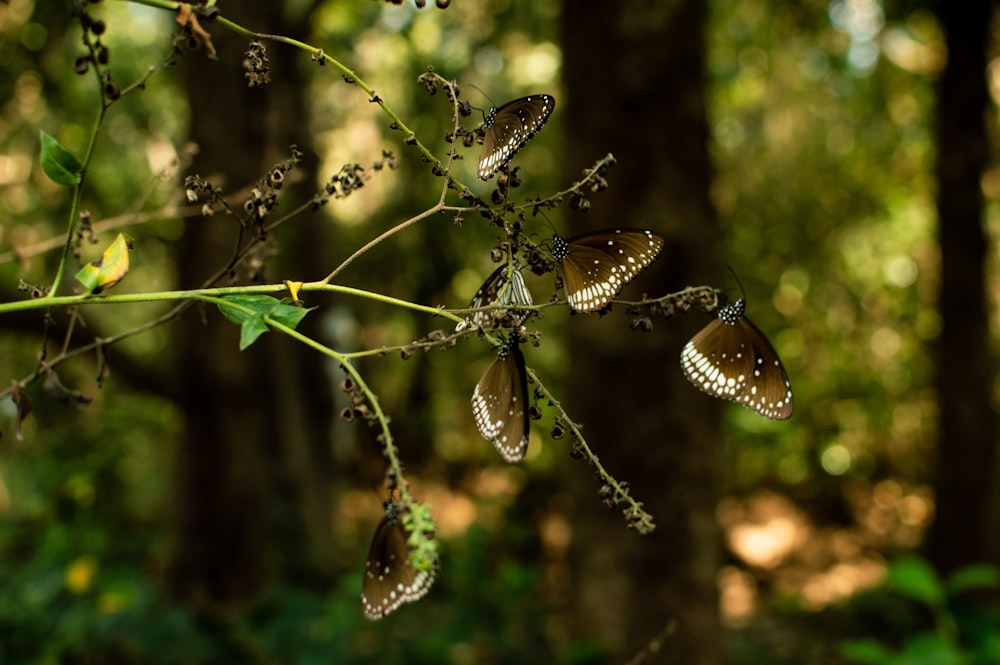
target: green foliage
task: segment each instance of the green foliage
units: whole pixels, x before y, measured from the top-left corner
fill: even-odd
[[[219,305],[219,309],[226,318],[241,326],[240,350],[244,350],[269,329],[265,318],[294,330],[310,310],[292,305],[288,299],[280,300],[269,296],[257,295],[231,295],[223,298]]]
[[[840,492],[841,479],[863,480],[880,471],[918,483],[926,477],[934,415],[927,343],[938,331],[932,284],[938,261],[934,246],[931,112],[936,61],[901,60],[896,50],[875,51],[876,59],[860,67],[852,57],[852,36],[829,18],[832,5],[856,5],[816,0],[791,4],[764,0],[714,4],[711,43],[713,153],[719,174],[712,188],[725,233],[727,257],[745,287],[754,322],[769,334],[784,362],[799,404],[822,404],[824,408],[799,410],[785,428],[766,427],[739,413],[733,413],[731,481],[734,487],[752,487],[763,481],[786,485],[802,499]],[[879,29],[907,48],[906,53],[941,52],[940,37],[926,13],[913,12],[892,23],[873,15]]]
[[[41,154],[40,159],[43,170],[53,181],[63,185],[72,186],[79,184],[82,172],[82,166],[73,154],[59,143],[57,139],[40,129]]]
[[[875,595],[884,594],[901,598],[921,610],[925,618],[924,625],[909,623],[891,642],[875,637],[845,640],[839,647],[840,655],[850,662],[865,665],[986,665],[1000,661],[1000,610],[995,603],[1000,587],[1000,569],[994,566],[982,565],[962,568],[944,581],[924,559],[910,555],[893,562],[889,567],[884,589],[868,593]],[[976,595],[976,591],[987,592],[986,596]]]
[[[945,590],[935,571],[928,562],[921,558],[914,556],[897,560],[888,568],[886,584],[889,589],[923,604],[936,610],[940,610],[945,602]]]
[[[102,560],[99,570],[88,572],[80,583],[72,581],[72,567],[64,571],[57,561],[73,555],[72,539],[81,536],[80,529],[66,524],[61,533],[33,556],[30,565],[0,570],[0,661],[7,665],[78,661],[122,665],[171,665],[182,661],[191,665],[221,665],[229,663],[280,663],[304,665],[337,662],[365,665],[439,664],[473,658],[479,662],[514,663],[537,662],[537,654],[549,651],[544,616],[536,610],[509,611],[538,596],[539,570],[507,556],[496,558],[496,537],[475,528],[464,541],[450,548],[444,564],[450,572],[418,607],[406,608],[377,624],[362,618],[359,605],[360,574],[344,576],[341,586],[331,591],[284,585],[262,598],[251,612],[237,620],[214,620],[188,610],[166,594],[162,586],[124,561]],[[0,541],[9,553],[37,541],[28,524],[15,532],[9,523],[0,528]],[[572,647],[565,655],[554,654],[549,663],[580,663],[580,648]],[[146,529],[135,544],[140,547],[154,534]]]
[[[418,609],[408,608],[376,625],[362,619],[358,599],[363,543],[338,542],[339,554],[356,565],[337,588],[304,588],[283,580],[247,614],[236,620],[211,620],[167,596],[168,543],[163,522],[170,520],[167,467],[178,430],[150,416],[155,400],[132,405],[132,414],[113,412],[135,386],[115,379],[100,394],[85,419],[52,411],[54,400],[40,400],[29,425],[38,456],[30,460],[4,449],[3,468],[16,504],[0,523],[0,547],[6,556],[0,574],[0,662],[177,663],[281,662],[436,663],[451,661],[528,662],[566,642],[554,638],[537,602],[541,577],[532,557],[512,557],[506,541],[535,537],[531,530],[472,532],[467,539],[475,547],[452,547],[443,565],[450,571]],[[183,151],[171,149],[181,141],[183,113],[169,78],[170,67],[128,40],[151,42],[156,23],[136,20],[134,2],[95,8],[106,13],[98,31],[90,21],[88,78],[101,63],[102,84],[115,80],[114,97],[101,88],[101,119],[89,137],[79,110],[96,108],[80,77],[50,82],[66,99],[45,99],[54,111],[74,116],[59,134],[69,146],[98,146],[87,166],[86,214],[70,214],[71,251],[60,259],[60,268],[79,258],[81,247],[124,223],[138,226],[144,264],[133,268],[127,286],[151,293],[151,284],[171,281],[181,257],[176,250],[184,220],[172,202],[177,168],[186,166]],[[412,38],[433,25],[425,18],[371,2],[355,9],[330,9],[351,20],[336,23],[337,37],[316,42],[389,59],[367,64],[381,96],[409,116],[436,154],[445,154],[452,110],[443,94],[409,100],[414,78]],[[429,224],[421,239],[436,248],[437,262],[413,250],[413,236],[384,243],[385,254],[364,277],[371,290],[351,293],[374,301],[379,292],[399,295],[395,303],[467,302],[478,269],[490,267],[489,248],[503,232],[486,224],[471,225],[459,236],[449,224]],[[481,46],[499,100],[515,90],[553,84],[558,66],[555,46],[524,44],[525,26],[509,31],[511,22],[553,21],[552,9],[529,4],[514,9],[497,3],[473,7],[462,21],[482,21],[479,35],[516,34],[519,40],[500,49]],[[348,206],[325,222],[338,230],[334,250],[339,253],[368,241],[373,228],[435,205],[438,185],[415,150],[400,158],[411,172],[354,211]],[[296,330],[308,310],[265,295],[211,295],[196,296],[217,305],[224,316],[241,327],[241,348],[247,348],[269,330]],[[358,102],[360,123],[376,128],[386,121],[363,95],[330,94],[330,67],[319,70],[318,132],[339,131],[348,139],[367,134],[344,122],[344,110]],[[118,315],[126,295],[118,292],[99,299],[65,295],[108,331],[142,326],[163,312]],[[187,389],[143,381],[143,364],[172,363],[174,348],[145,334],[141,353],[126,354],[120,341],[113,348],[131,366],[135,383],[152,392]],[[88,293],[108,288],[128,270],[126,244],[116,241],[105,255],[79,272]],[[376,322],[366,320],[363,305],[350,318],[397,341],[422,334],[409,311],[395,312],[380,303]],[[38,236],[26,257],[44,257],[44,239],[62,232],[57,224],[35,224],[34,218],[57,219],[60,201],[53,195],[16,219]],[[99,368],[82,361],[59,368],[86,386],[105,374],[107,345],[97,349]],[[468,54],[442,54],[452,76],[482,81]],[[400,42],[383,49],[385,26],[371,27],[383,11],[394,20],[407,16]],[[45,138],[43,160],[73,174],[72,153]],[[147,211],[172,218],[162,224],[108,218],[108,213]],[[543,135],[527,151],[551,167],[554,136]],[[164,453],[154,464],[128,457],[151,437]],[[390,395],[400,381],[398,364],[372,372]],[[443,403],[458,393],[467,405],[469,385],[442,381]],[[382,136],[374,143],[323,159],[352,160],[363,150],[381,152]],[[56,261],[37,258],[28,277],[43,281]],[[447,24],[445,41],[467,40],[466,25]],[[407,513],[416,530],[434,530],[429,514]],[[211,217],[213,202],[191,207],[193,216]],[[476,265],[453,284],[454,267],[470,262]],[[280,182],[286,172],[276,168],[267,175],[269,183]],[[554,176],[533,180],[531,187],[551,187]],[[162,48],[170,46],[162,27],[174,28],[167,20],[159,25]],[[100,61],[107,45],[122,60]],[[38,350],[25,345],[14,353],[19,359]],[[425,561],[438,554],[413,546]],[[185,297],[162,291],[157,298],[181,300]],[[350,436],[344,435],[337,446],[350,451]],[[324,102],[335,106],[336,114],[323,114]],[[483,342],[477,352],[493,354],[493,348]],[[438,309],[426,305],[424,315],[438,316]],[[349,89],[335,75],[338,93]],[[225,209],[231,221],[241,209]],[[171,413],[172,425],[187,414]],[[507,56],[521,56],[503,68]],[[31,375],[29,361],[20,376]],[[523,53],[535,56],[530,67]]]
[[[753,0],[713,5],[713,124],[719,177],[714,191],[727,232],[729,257],[749,293],[758,326],[772,330],[802,404],[824,404],[824,409],[802,409],[784,432],[734,409],[729,461],[733,486],[752,487],[776,479],[808,498],[843,488],[822,454],[833,447],[849,452],[848,479],[866,479],[877,469],[919,481],[926,468],[929,364],[923,346],[937,332],[932,292],[918,276],[933,272],[929,115],[933,74],[882,61],[863,71],[850,65],[848,41],[828,24],[826,0],[791,4]],[[276,588],[249,615],[235,622],[209,621],[174,603],[161,586],[166,546],[158,516],[165,513],[166,458],[180,415],[149,399],[131,402],[129,385],[104,388],[103,400],[121,406],[77,418],[39,406],[38,420],[52,430],[37,437],[38,447],[0,451],[14,506],[0,523],[0,662],[177,663],[279,662],[292,663],[592,662],[607,656],[607,645],[559,643],[560,624],[537,609],[541,572],[533,557],[511,557],[525,534],[476,528],[442,548],[444,575],[427,600],[377,625],[365,623],[358,608],[359,571],[347,573],[334,590],[287,586]],[[409,94],[415,74],[431,62],[457,80],[480,84],[500,101],[511,92],[557,85],[559,48],[531,32],[553,33],[556,3],[477,2],[443,15],[398,10],[383,3],[322,3],[312,24],[315,44],[362,53],[373,89],[409,119],[432,152],[445,154],[448,123],[440,99]],[[975,602],[975,592],[998,589],[1000,571],[990,566],[966,568],[942,581],[924,560],[913,558],[892,564],[885,589],[855,597],[843,624],[879,625],[874,637],[841,642],[840,656],[858,664],[1000,663],[996,612]],[[57,233],[67,190],[29,181],[34,132],[22,131],[43,119],[75,150],[85,141],[84,120],[73,115],[91,89],[40,61],[35,72],[11,72],[0,85],[17,89],[3,109],[12,123],[5,137],[4,235],[38,242]],[[103,154],[88,169],[89,206],[96,214],[169,201],[169,188],[147,192],[148,182],[173,173],[162,158],[183,136],[186,108],[166,75],[113,107]],[[496,228],[468,223],[456,234],[450,219],[428,227],[418,239],[436,258],[429,262],[405,233],[381,245],[377,268],[363,273],[373,290],[427,303],[464,302],[492,267],[488,251],[499,235]],[[485,343],[473,348],[366,368],[406,439],[475,456],[454,413],[482,368],[469,360],[493,354]],[[369,240],[372,231],[437,197],[415,151],[404,152],[397,184],[368,187],[379,198],[346,206],[328,217],[338,254]],[[355,158],[357,137],[380,135],[368,103],[319,75],[307,84],[323,169]],[[108,22],[126,26],[103,37],[117,55],[115,78],[136,80],[161,54],[149,52],[171,16],[135,22],[132,3],[104,3]],[[330,308],[346,347],[362,346],[361,328],[373,339],[413,339],[424,333],[409,313],[369,301],[350,314]],[[219,311],[241,328],[241,350],[269,331],[268,319],[294,330],[308,311],[267,295],[227,296]],[[184,222],[174,219],[142,227],[161,253],[157,263],[144,250],[146,280],[172,280],[172,248]],[[41,168],[56,184],[77,185],[82,167],[72,152],[42,130]],[[53,265],[40,253],[4,266],[3,284],[42,280]],[[14,375],[32,372],[37,339],[22,345],[7,335],[0,349]],[[525,150],[525,161],[555,164],[558,116]],[[912,41],[936,46],[934,31],[919,12],[895,27]],[[748,664],[823,662],[822,657],[785,660],[777,647],[745,652]],[[170,363],[163,338],[142,349],[150,362]],[[551,346],[537,366],[555,370],[570,360]],[[830,634],[814,630],[813,655],[829,646]],[[549,191],[555,183],[544,175],[527,186]],[[99,268],[85,288],[108,287]],[[343,560],[358,561],[365,543],[356,543]],[[369,119],[345,123],[358,104]],[[79,372],[89,380],[100,371],[86,364]],[[62,92],[39,103],[49,86]],[[431,393],[435,402],[410,403]]]

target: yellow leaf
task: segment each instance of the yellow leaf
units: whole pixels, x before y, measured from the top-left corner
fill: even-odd
[[[67,589],[73,593],[78,594],[85,593],[91,586],[96,575],[98,566],[96,561],[92,557],[86,556],[76,558],[67,568],[64,576]]]
[[[129,251],[133,248],[134,241],[132,237],[125,234],[119,233],[115,240],[105,249],[102,257],[84,266],[76,275],[76,279],[82,283],[89,293],[97,294],[117,284],[129,272]]]

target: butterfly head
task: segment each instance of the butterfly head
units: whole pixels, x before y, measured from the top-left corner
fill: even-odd
[[[739,320],[743,318],[745,309],[745,300],[741,298],[720,307],[717,314],[717,318],[723,323],[731,326],[736,325]]]
[[[511,333],[498,349],[498,356],[502,359],[507,358],[513,348],[519,344],[520,340],[520,333],[517,331],[512,331]]]
[[[398,523],[399,515],[399,508],[396,502],[391,497],[383,502],[383,506],[386,519],[392,523]]]
[[[562,260],[569,254],[569,244],[567,240],[555,233],[552,238],[552,253],[553,259],[557,262]]]

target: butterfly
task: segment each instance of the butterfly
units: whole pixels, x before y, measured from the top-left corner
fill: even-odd
[[[390,499],[384,502],[385,515],[376,529],[366,560],[361,597],[364,613],[369,619],[377,620],[393,612],[405,603],[414,602],[426,595],[436,578],[437,570],[435,566],[427,571],[416,570],[410,560],[407,538],[400,521],[398,505]]]
[[[493,443],[500,455],[508,462],[518,462],[523,458],[528,446],[530,431],[526,367],[523,355],[519,349],[516,335],[506,340],[500,348],[497,357],[482,376],[475,388],[471,402],[475,424],[482,436]]]
[[[558,235],[553,236],[553,257],[559,265],[568,302],[574,311],[585,313],[602,310],[620,293],[624,286],[657,258],[664,244],[664,239],[649,230],[631,229],[615,229],[586,234],[567,240]]]
[[[792,416],[794,404],[789,380],[777,353],[765,336],[744,314],[745,301],[740,299],[719,308],[716,319],[709,323],[686,344],[681,353],[681,364],[685,375],[692,384],[711,395],[736,402],[769,419],[782,420]]]
[[[496,304],[503,306],[511,305],[518,306],[532,306],[532,300],[531,295],[526,286],[522,275],[519,266],[502,265],[490,275],[477,291],[469,305],[470,309],[481,308]],[[494,310],[473,311],[469,320],[461,322],[456,326],[456,333],[473,326],[484,328],[495,327],[500,320],[497,316],[498,312]]]
[[[478,167],[478,177],[486,181],[508,163],[512,158],[545,123],[554,109],[555,99],[547,94],[536,94],[511,101],[498,108],[492,107],[484,123],[484,139]]]

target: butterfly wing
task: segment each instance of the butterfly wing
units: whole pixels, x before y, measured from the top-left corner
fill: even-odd
[[[745,304],[742,299],[721,308],[716,318],[690,340],[682,350],[681,363],[685,375],[691,383],[706,393],[738,403],[769,419],[787,419],[793,412],[793,399],[788,378],[778,355],[766,337],[743,313]]]
[[[499,355],[485,372],[476,386],[471,402],[475,423],[482,436],[492,442],[502,457],[508,462],[514,463],[523,459],[529,440],[530,426],[527,399],[527,377],[523,355],[515,342],[508,341],[500,350]]]
[[[616,229],[581,235],[567,241],[557,236],[553,240],[555,258],[560,264],[567,300],[575,311],[585,313],[598,311],[607,307],[626,285],[657,258],[662,249],[664,242],[662,238],[651,231],[636,229]]]
[[[377,620],[391,613],[406,603],[416,601],[426,595],[436,578],[436,569],[421,572],[415,569],[410,560],[406,535],[397,516],[397,508],[392,501],[385,501],[386,515],[377,527],[367,556],[362,587],[362,604],[365,615],[370,619]]]
[[[735,400],[766,418],[774,420],[783,420],[791,417],[794,407],[794,402],[789,380],[786,372],[776,351],[763,333],[748,319],[744,317],[738,325],[750,341],[754,360],[751,383]]]
[[[681,361],[684,374],[692,384],[706,393],[728,400],[734,400],[746,390],[753,368],[753,352],[749,341],[740,329],[716,319],[711,322],[689,341],[682,350]]]
[[[507,281],[506,272],[508,266],[502,265],[493,272],[476,292],[469,304],[470,309],[486,307],[498,301],[501,290]],[[488,327],[492,321],[492,311],[477,311],[472,313],[467,320],[456,325],[456,332],[460,332],[472,326],[477,327]]]
[[[532,299],[519,268],[502,265],[490,275],[474,296],[469,305],[470,310],[486,307],[495,304],[503,305],[528,306],[532,305]],[[472,326],[484,328],[495,327],[498,320],[495,311],[484,310],[473,312],[468,320],[459,323],[456,327],[456,333]]]
[[[499,291],[498,298],[498,303],[502,305],[525,306],[531,306],[533,303],[531,295],[526,285],[520,269],[515,267],[511,269],[509,279],[506,278]]]
[[[479,160],[478,177],[486,181],[508,162],[545,123],[554,109],[555,99],[547,94],[538,94],[525,97],[509,102],[498,108],[493,108],[485,122],[483,146]]]

